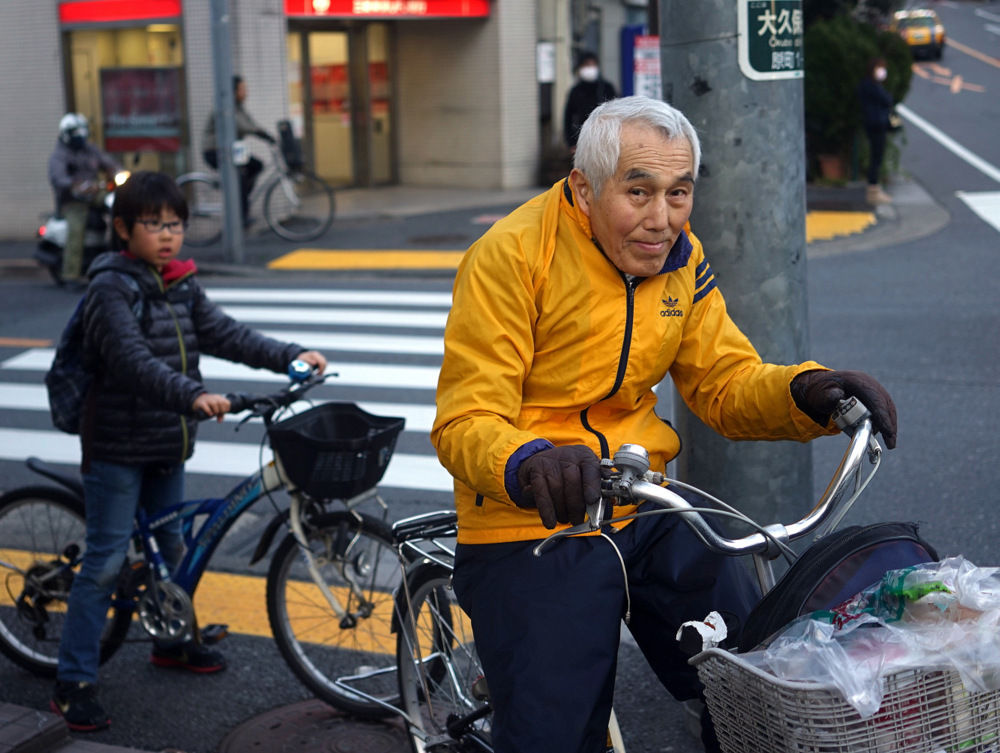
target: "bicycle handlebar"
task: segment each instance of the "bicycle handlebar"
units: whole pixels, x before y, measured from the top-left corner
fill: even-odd
[[[799,539],[813,532],[822,535],[837,525],[874,474],[880,461],[881,448],[874,436],[870,411],[854,397],[842,401],[832,417],[839,428],[851,438],[843,459],[820,500],[805,517],[793,523],[761,526],[697,488],[666,478],[662,474],[650,471],[647,451],[638,444],[625,444],[614,454],[612,478],[603,479],[601,500],[587,507],[587,519],[581,524],[555,532],[538,544],[533,551],[537,557],[553,542],[568,536],[600,530],[605,525],[646,515],[673,512],[680,514],[683,520],[713,552],[732,556],[749,554],[762,555],[772,559],[779,554],[787,542]],[[736,539],[727,538],[708,525],[700,510],[669,488],[663,487],[665,483],[691,490],[704,498],[721,504],[741,519],[756,528],[758,532]],[[604,512],[616,501],[620,504],[637,504],[644,501],[654,502],[666,508],[607,519]],[[874,467],[864,479],[859,475],[866,455]]]
[[[323,383],[329,378],[339,376],[335,373],[317,374],[305,362],[295,361],[288,371],[292,380],[291,384],[279,391],[272,394],[230,393],[225,396],[230,402],[229,413],[234,414],[249,410],[250,414],[243,421],[249,420],[254,417],[262,417],[267,425],[276,411],[302,399],[313,388]]]

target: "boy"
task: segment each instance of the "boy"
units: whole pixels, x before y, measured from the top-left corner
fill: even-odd
[[[198,367],[201,352],[283,374],[292,360],[304,360],[322,373],[327,362],[321,353],[267,338],[230,318],[210,302],[195,278],[195,262],[177,260],[188,214],[187,203],[171,177],[155,172],[136,172],[116,191],[112,228],[124,251],[101,255],[89,270],[92,279],[84,307],[84,362],[95,375],[86,402],[80,435],[86,508],[86,548],[80,571],[74,579],[61,643],[56,685],[50,706],[77,732],[107,728],[111,720],[95,698],[101,633],[118,574],[126,556],[135,512],[139,504],[152,513],[183,500],[184,461],[192,455],[198,415],[221,417],[231,408],[227,397],[205,390]],[[223,655],[202,645],[196,633],[181,644],[155,645],[151,657],[153,665],[179,667],[201,673],[216,672],[226,667]],[[175,568],[185,549],[178,522],[161,528],[156,537],[166,562]],[[134,314],[134,303],[141,294],[143,301],[139,318]]]

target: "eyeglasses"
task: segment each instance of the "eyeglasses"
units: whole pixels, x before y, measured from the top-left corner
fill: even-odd
[[[136,222],[144,227],[146,231],[152,234],[157,234],[166,229],[173,235],[179,235],[184,233],[187,223],[182,221],[178,221],[164,222],[160,220],[137,220]]]

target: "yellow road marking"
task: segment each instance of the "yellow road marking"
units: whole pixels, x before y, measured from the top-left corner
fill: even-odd
[[[301,641],[363,651],[376,652],[391,655],[395,653],[396,637],[389,629],[393,605],[392,594],[381,595],[370,618],[361,620],[349,634],[342,631],[336,618],[332,618],[329,606],[314,583],[300,581],[287,583],[288,595],[286,602],[294,631]],[[266,606],[266,579],[262,577],[212,572],[205,572],[195,594],[195,610],[201,624],[222,623],[228,625],[231,632],[268,638],[272,636]],[[0,565],[0,608],[14,607],[13,598],[20,594],[23,584],[20,577]],[[20,550],[0,550],[0,561],[9,563],[22,570],[29,568],[34,561],[48,562],[55,558],[55,554],[31,552]],[[342,604],[348,603],[348,594],[345,588],[332,588],[333,593]],[[46,607],[52,611],[64,611],[64,604],[57,602]]]
[[[464,251],[407,251],[298,249],[269,263],[269,269],[291,270],[401,269],[456,269],[464,255]],[[806,221],[808,241],[826,239],[860,232],[876,220],[871,212],[809,212]]]
[[[21,347],[32,348],[36,347],[41,348],[50,347],[53,342],[51,339],[27,338],[5,337],[0,337],[0,347]]]
[[[858,233],[875,223],[876,219],[873,212],[850,212],[812,211],[807,213],[806,220],[806,237],[807,243],[819,240],[826,240]]]
[[[378,269],[457,269],[465,251],[338,250],[299,249],[268,263],[268,269],[295,270]]]
[[[960,43],[949,37],[947,45],[995,67],[1000,68],[1000,60],[992,57]]]

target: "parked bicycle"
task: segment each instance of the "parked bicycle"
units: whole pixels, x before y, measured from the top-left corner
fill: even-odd
[[[417,753],[454,753],[492,750],[490,732],[491,712],[488,687],[476,653],[469,619],[457,603],[450,583],[454,560],[451,542],[457,533],[455,512],[441,512],[403,520],[393,525],[394,546],[401,562],[406,562],[407,576],[396,598],[398,705],[386,705],[386,710],[401,714],[407,725],[412,749]],[[818,538],[834,529],[870,481],[880,464],[881,448],[873,434],[869,412],[853,397],[833,416],[838,425],[850,438],[847,450],[822,498],[803,519],[788,525],[761,526],[707,493],[649,470],[648,453],[639,445],[624,445],[615,455],[599,501],[589,507],[585,523],[552,534],[535,548],[537,556],[563,538],[604,529],[608,524],[628,519],[610,517],[614,504],[658,503],[661,507],[636,513],[630,517],[658,514],[679,514],[709,548],[731,556],[752,554],[762,592],[767,592],[776,584],[771,561],[779,555],[793,561],[796,557],[787,544],[812,534]],[[751,526],[755,532],[742,538],[728,539],[706,523],[703,514],[729,515]],[[613,712],[609,727],[609,751],[624,753],[624,742]],[[716,506],[697,509],[670,487],[692,490]],[[336,682],[347,691],[358,692],[358,682],[371,680],[371,672],[340,677]],[[732,716],[732,712],[711,707],[713,714]],[[728,747],[734,751],[748,748]]]
[[[276,510],[252,557],[251,564],[265,558],[278,531],[288,531],[275,550],[268,569],[266,599],[269,621],[280,652],[299,679],[323,701],[354,714],[380,716],[386,713],[380,702],[396,702],[396,679],[367,687],[375,702],[335,685],[336,676],[386,666],[394,676],[393,599],[402,577],[383,503],[375,487],[385,471],[404,419],[373,416],[351,403],[323,403],[289,417],[287,409],[326,379],[312,374],[273,395],[230,395],[233,414],[249,410],[248,418],[262,418],[275,457],[235,486],[225,497],[184,501],[151,518],[139,510],[133,535],[135,552],[124,564],[102,638],[101,661],[107,661],[131,634],[134,615],[149,638],[172,639],[191,634],[194,625],[193,596],[222,538],[244,512],[265,496]],[[85,550],[83,492],[81,481],[62,474],[31,458],[27,466],[59,484],[18,488],[0,496],[0,651],[22,667],[42,676],[54,676],[68,595]],[[169,573],[153,537],[157,527],[180,517],[187,550],[175,572]],[[201,632],[208,643],[224,636],[225,626],[210,626]],[[362,513],[356,507],[372,500],[379,508],[378,516]],[[273,495],[285,488],[291,501],[284,510]]]
[[[268,144],[271,155],[270,166],[258,179],[249,199],[251,208],[260,198],[264,218],[271,230],[284,239],[294,241],[312,240],[324,234],[331,226],[335,213],[334,190],[327,182],[303,166],[298,140],[294,138],[285,120],[278,123],[280,141]],[[189,216],[184,243],[197,247],[216,244],[222,236],[224,202],[220,176],[216,173],[190,172],[177,177],[177,183],[188,202]],[[236,142],[233,150],[235,162],[246,164],[250,150],[241,142]]]

